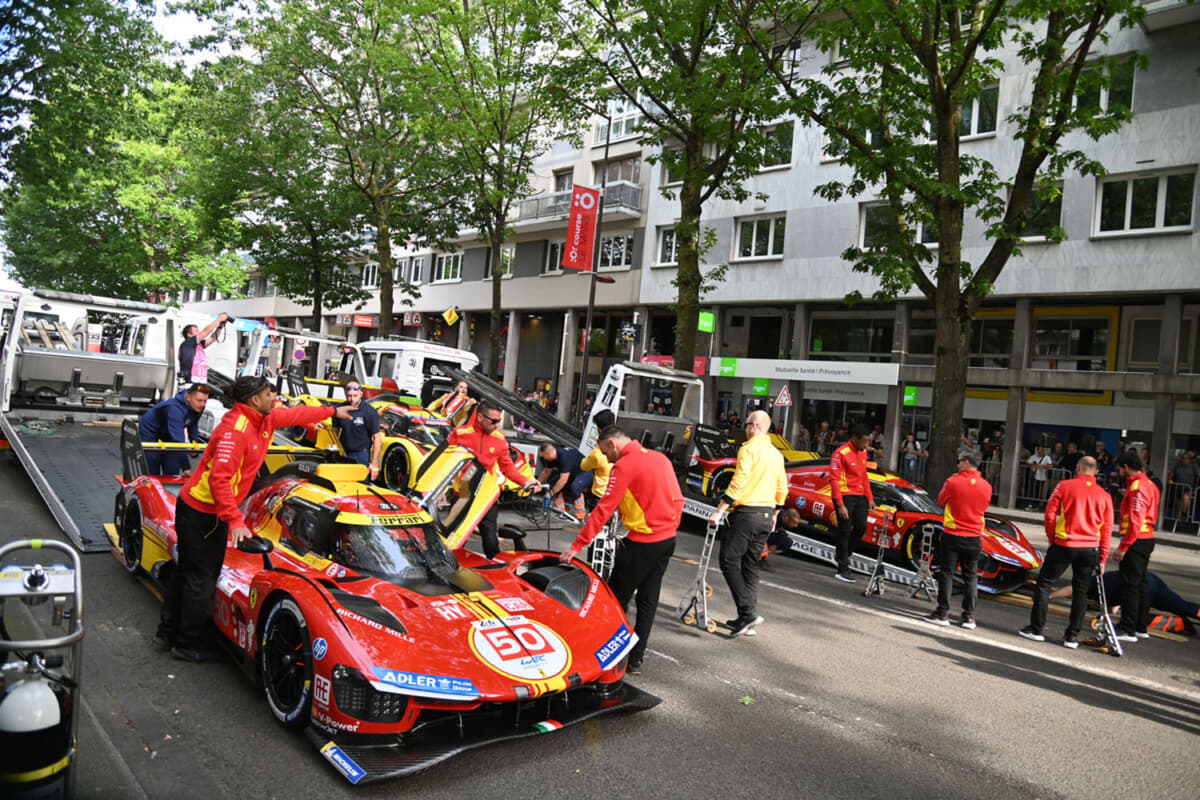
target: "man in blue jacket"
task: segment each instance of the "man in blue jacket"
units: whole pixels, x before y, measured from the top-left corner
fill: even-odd
[[[157,442],[174,443],[195,442],[198,435],[198,423],[210,394],[210,389],[206,384],[193,383],[188,389],[156,405],[142,416],[139,423],[139,435],[142,442]],[[188,454],[183,452],[161,452],[146,450],[145,455],[150,474],[172,476],[183,474],[189,467]]]

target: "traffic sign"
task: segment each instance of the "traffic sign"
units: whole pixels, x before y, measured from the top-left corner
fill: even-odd
[[[299,347],[295,347],[293,354],[293,359],[296,361],[301,361],[305,359],[307,355],[305,349]]]
[[[793,405],[788,386],[785,384],[779,393],[774,403],[775,406],[780,407],[785,407]]]

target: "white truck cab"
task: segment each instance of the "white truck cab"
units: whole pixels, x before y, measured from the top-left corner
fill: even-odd
[[[450,381],[443,376],[436,375],[432,369],[436,366],[448,366],[468,372],[478,368],[479,358],[471,352],[423,340],[404,338],[365,341],[356,346],[362,357],[364,374],[356,376],[368,385],[377,386],[400,395],[418,398],[424,406],[440,393],[452,388]],[[345,364],[340,371],[354,374]],[[343,360],[349,357],[349,353],[343,353]]]

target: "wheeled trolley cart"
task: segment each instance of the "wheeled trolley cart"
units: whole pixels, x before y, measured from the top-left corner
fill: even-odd
[[[83,629],[79,555],[68,544],[50,540],[20,540],[0,548],[0,674],[3,684],[0,708],[0,792],[12,800],[52,800],[73,797]],[[15,599],[32,608],[43,630],[62,628],[62,635],[39,639],[27,632],[30,620],[17,618],[7,603]],[[42,563],[23,564],[13,556],[24,551],[39,553]],[[58,550],[53,559],[45,558],[50,550]]]
[[[1100,609],[1099,615],[1090,623],[1097,636],[1083,642],[1088,645],[1096,647],[1100,652],[1110,654],[1116,657],[1123,657],[1123,647],[1117,636],[1107,600],[1103,577],[1103,564],[1097,567],[1096,573],[1097,593]]]
[[[712,586],[706,580],[719,524],[709,523],[706,529],[705,538],[701,553],[696,579],[677,606],[676,616],[687,625],[696,625],[711,633],[716,633],[717,623],[709,618],[707,605],[707,601],[713,592]]]

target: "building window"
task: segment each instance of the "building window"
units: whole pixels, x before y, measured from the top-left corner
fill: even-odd
[[[1192,228],[1195,169],[1187,171],[1135,177],[1109,179],[1100,183],[1096,225],[1098,234],[1152,231],[1186,231]]]
[[[1130,325],[1130,340],[1126,368],[1133,371],[1156,371],[1160,365],[1161,319],[1150,317],[1132,318]],[[1192,333],[1193,317],[1184,317],[1180,321],[1177,364],[1179,372],[1186,373],[1191,371],[1194,355],[1192,348],[1194,343]]]
[[[373,262],[369,262],[363,266],[362,273],[362,287],[370,289],[377,288],[380,284],[378,264]]]
[[[511,278],[513,273],[513,265],[515,256],[514,249],[512,246],[501,247],[500,256],[500,269],[502,278]],[[492,264],[491,249],[488,247],[484,268],[484,280],[490,280],[492,276]]]
[[[1104,371],[1108,368],[1110,321],[1107,317],[1040,317],[1035,320],[1034,348],[1031,368],[1074,371]]]
[[[397,259],[393,261],[392,278],[394,284],[403,281],[407,281],[408,277],[408,259]]]
[[[562,262],[565,245],[565,241],[561,240],[547,242],[546,258],[542,266],[541,274],[545,275],[556,274],[561,274],[562,270]]]
[[[410,262],[409,282],[414,285],[419,285],[422,280],[424,257],[413,257]]]
[[[782,255],[785,232],[785,216],[775,216],[741,221],[738,230],[737,258],[745,259],[777,257]]]
[[[862,219],[862,249],[867,250],[881,248],[898,235],[899,228],[896,213],[889,203],[871,203],[863,206]],[[919,223],[909,226],[910,231],[917,241],[929,247],[936,247],[939,241],[939,236],[936,223],[927,224]]]
[[[962,119],[960,131],[960,136],[964,137],[994,134],[997,128],[998,94],[998,84],[982,89],[981,96],[964,101],[962,109]]]
[[[257,281],[253,279],[248,279],[243,288],[243,295],[248,298],[252,298],[256,296],[257,292]]]
[[[684,175],[683,163],[673,163],[677,159],[682,159],[682,148],[675,146],[663,148],[661,161],[662,183],[666,185],[681,183]]]
[[[801,59],[801,48],[799,42],[789,42],[776,45],[772,48],[772,58],[774,66],[779,76],[785,84],[790,84],[799,74]]]
[[[611,140],[614,141],[638,135],[638,130],[643,120],[643,114],[635,103],[623,95],[608,98],[607,107],[608,116],[611,120]],[[605,141],[608,136],[608,121],[601,121],[597,126],[595,139],[597,143]]]
[[[622,181],[637,184],[640,180],[640,169],[641,159],[638,155],[609,161],[606,170],[603,161],[595,165],[596,185],[603,181],[610,185]]]
[[[812,358],[824,360],[850,360],[891,361],[893,333],[893,318],[865,318],[841,315],[834,317],[815,317],[812,321],[810,331],[810,354]]]
[[[679,242],[677,234],[673,227],[664,227],[659,229],[659,245],[657,253],[657,264],[666,265],[678,264]]]
[[[435,283],[461,280],[462,253],[436,255],[433,278]]]
[[[1095,66],[1088,67],[1080,75],[1075,99],[1076,107],[1096,115],[1112,112],[1123,112],[1132,108],[1132,100],[1135,64],[1133,58],[1116,59],[1106,68]]]
[[[769,127],[764,132],[766,137],[761,168],[766,168],[784,166],[790,166],[792,159],[794,123],[790,121]]]
[[[598,269],[626,269],[632,267],[633,261],[633,237],[630,233],[602,238],[601,243]]]
[[[553,191],[556,193],[570,192],[573,188],[573,170],[565,170],[563,171],[555,172],[553,177],[554,181],[554,187]]]
[[[1045,239],[1053,229],[1061,227],[1062,201],[1061,187],[1052,198],[1048,198],[1036,193],[1031,200],[1026,220],[1021,232],[1021,236],[1023,240],[1040,239]]]
[[[1014,323],[1012,318],[984,317],[973,320],[969,343],[969,367],[983,367],[1006,368],[1010,365],[1012,350]]]

